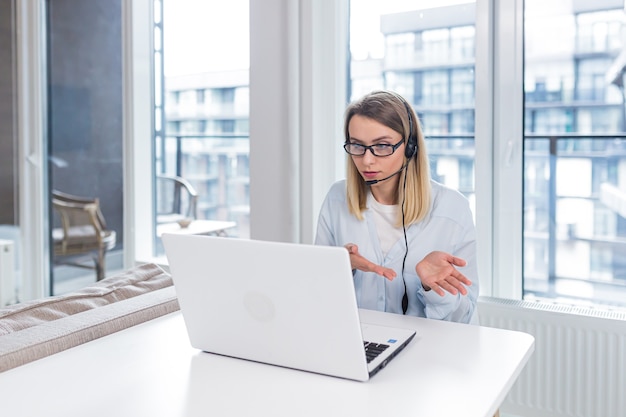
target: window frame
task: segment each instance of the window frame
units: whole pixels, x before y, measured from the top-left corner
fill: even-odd
[[[135,0],[131,2],[122,2],[124,63],[124,164],[125,168],[124,179],[124,234],[126,238],[126,246],[124,252],[124,267],[128,268],[139,264],[155,261],[153,254],[155,246],[154,229],[155,182],[154,155],[154,62],[153,49],[154,23],[154,0]]]
[[[476,0],[476,91],[483,94],[476,94],[475,108],[476,112],[476,220],[479,275],[481,279],[481,295],[485,295],[520,300],[523,296],[523,119],[523,0],[513,0],[505,2],[494,0]]]
[[[18,134],[18,165],[20,182],[19,193],[19,222],[21,241],[19,250],[22,254],[21,271],[21,288],[19,288],[19,300],[37,299],[48,295],[50,288],[50,261],[49,228],[47,223],[49,208],[48,202],[47,169],[46,116],[44,111],[46,100],[45,87],[46,83],[45,34],[45,3],[41,0],[26,0],[16,3],[17,47],[16,51],[18,80],[17,114]]]

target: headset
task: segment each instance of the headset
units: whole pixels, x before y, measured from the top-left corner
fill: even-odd
[[[405,156],[407,160],[405,167],[407,167],[410,161],[415,156],[416,158],[418,147],[418,143],[417,136],[413,130],[412,112],[407,101],[398,95],[397,97],[402,101],[407,111],[409,126],[409,136],[405,148]],[[405,252],[402,265],[402,277],[404,288],[404,292],[401,303],[403,314],[406,314],[408,307],[408,294],[406,282],[404,275],[405,264],[408,253],[408,244],[406,232],[404,205],[404,198],[406,198],[406,174],[404,177],[404,183],[405,193],[403,193],[403,200],[401,205],[402,215],[402,222],[405,245]]]
[[[405,148],[405,157],[409,160],[414,157],[417,153],[418,146],[417,135],[414,133],[413,128],[412,113],[409,104],[402,97],[398,96],[403,103],[407,111],[409,126],[409,136]]]

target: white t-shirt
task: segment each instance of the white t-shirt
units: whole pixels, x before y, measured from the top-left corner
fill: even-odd
[[[378,202],[370,192],[367,201],[367,205],[372,211],[373,219],[375,223],[382,251],[385,257],[395,243],[404,236],[402,227],[396,227],[397,213],[399,209],[399,205],[385,205]]]

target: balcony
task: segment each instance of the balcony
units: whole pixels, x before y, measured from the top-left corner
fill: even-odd
[[[229,231],[229,235],[241,237],[249,237],[249,134],[179,134],[166,136],[163,140],[157,139],[155,146],[156,152],[156,171],[161,174],[176,175],[187,179],[194,187],[198,193],[198,219],[233,221],[237,223],[236,229]]]
[[[622,201],[626,185],[626,135],[585,135],[569,134],[565,135],[525,135],[524,228],[524,284],[525,294],[540,298],[563,298],[581,301],[593,301],[626,307],[626,219],[618,207],[626,206],[626,201]]]

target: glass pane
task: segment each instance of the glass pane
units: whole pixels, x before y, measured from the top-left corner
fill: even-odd
[[[469,198],[473,206],[475,201],[474,180],[474,100],[475,2],[465,0],[437,1],[393,1],[375,2],[363,0],[350,0],[351,101],[375,89],[390,89],[400,94],[414,107],[420,118],[426,137],[433,179],[457,189]]]
[[[194,220],[189,227],[196,227],[198,231],[240,237],[249,237],[249,41],[249,0],[240,0],[225,2],[209,2],[202,0],[163,0],[163,73],[164,87],[163,138],[156,140],[155,166],[157,175],[156,202],[157,235],[164,230],[178,230],[177,221],[189,216]],[[191,187],[171,185],[171,176],[183,181]],[[208,231],[215,225],[226,225],[224,230]],[[189,187],[197,194],[195,204]],[[157,245],[157,256],[163,252]]]
[[[0,74],[4,74],[0,79],[0,135],[0,199],[0,255],[6,263],[6,256],[12,256],[13,266],[12,270],[2,270],[7,273],[0,275],[0,307],[17,301],[16,296],[17,284],[20,280],[21,262],[19,253],[20,235],[18,218],[19,210],[18,188],[17,131],[17,109],[16,105],[17,89],[17,78],[15,54],[16,39],[15,14],[15,2],[11,0],[1,0],[0,5]]]
[[[626,107],[624,103],[624,73],[626,62],[626,47],[623,36],[625,18],[623,1],[595,1],[559,2],[550,7],[538,0],[525,0],[524,91],[525,95],[524,186],[524,298],[555,298],[577,303],[596,303],[626,306]],[[546,36],[546,28],[550,28],[550,36]]]
[[[46,5],[48,10],[47,34],[48,50],[48,115],[49,187],[51,194],[50,214],[53,273],[51,281],[51,294],[59,294],[79,288],[122,269],[124,244],[123,227],[123,156],[122,35],[122,13],[121,0],[111,0],[104,8],[97,2],[70,2],[58,0],[49,0]],[[90,207],[77,201],[69,202],[60,197],[58,192],[94,201]]]

